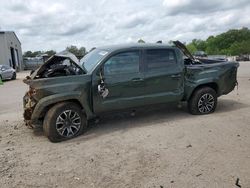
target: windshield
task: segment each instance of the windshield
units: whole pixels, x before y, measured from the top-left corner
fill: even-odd
[[[87,70],[87,72],[91,71],[103,57],[105,57],[108,53],[107,51],[99,49],[94,49],[94,50],[90,52],[86,55],[80,60],[80,64],[83,65],[81,66]]]

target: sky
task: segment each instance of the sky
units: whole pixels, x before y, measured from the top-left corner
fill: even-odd
[[[165,42],[172,40],[179,40],[183,42],[190,42],[193,38],[205,39],[211,35],[215,35],[226,31],[229,29],[236,29],[244,27],[250,28],[250,0],[156,0],[89,0],[59,0],[55,1],[49,0],[0,0],[0,30],[5,31],[14,31],[21,42],[23,51],[52,50],[60,51],[71,45],[84,46],[88,50],[94,47],[106,45],[137,42],[140,38],[147,42],[155,42],[161,40]]]

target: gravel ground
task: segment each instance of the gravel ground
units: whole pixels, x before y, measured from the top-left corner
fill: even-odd
[[[0,187],[85,187],[89,188],[94,187],[156,187],[160,188],[165,187],[219,187],[236,187],[236,181],[243,188],[250,187],[250,66],[250,62],[245,62],[240,65],[238,76],[239,86],[238,92],[236,89],[228,95],[219,98],[218,107],[215,113],[203,116],[195,116],[188,114],[185,105],[179,108],[162,105],[157,108],[138,111],[133,117],[128,113],[116,115],[104,118],[97,124],[92,124],[87,133],[71,140],[55,144],[48,141],[41,130],[31,130],[24,125],[22,117],[22,96],[28,87],[21,80],[28,72],[18,73],[18,80],[5,82],[0,88]]]

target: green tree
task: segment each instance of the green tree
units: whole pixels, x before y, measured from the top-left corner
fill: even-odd
[[[146,42],[142,39],[140,39],[136,42],[140,43],[144,43]]]
[[[24,58],[28,57],[32,57],[30,58],[38,56],[45,54],[48,54],[46,55],[51,56],[55,54],[56,52],[53,50],[50,50],[46,51],[37,51],[31,52],[33,51],[28,51],[24,52],[23,56]]]
[[[50,50],[43,52],[49,56],[55,55],[56,53],[57,52],[53,50]]]
[[[32,55],[32,51],[26,51],[25,53],[24,51],[23,57],[31,57]]]
[[[250,54],[250,39],[245,41],[240,42],[236,42],[231,45],[229,49],[230,56],[231,55],[237,55],[246,54]]]
[[[240,29],[232,29],[220,34],[216,36],[209,36],[205,41],[198,39],[193,39],[192,42],[187,45],[188,49],[192,52],[196,50],[200,50],[205,51],[207,54],[212,55],[216,55],[214,54],[221,55],[235,55],[246,54],[250,54],[249,41],[250,43],[250,31],[248,28],[244,27]]]
[[[72,53],[77,56],[84,56],[86,54],[86,50],[85,47],[80,47],[78,50],[77,46],[72,45],[67,47],[66,46],[66,50]]]
[[[44,53],[41,51],[36,51],[32,53],[34,54],[33,55],[34,57],[42,55]]]
[[[33,51],[35,52],[30,51],[26,51],[23,55],[23,57],[35,57],[42,54],[44,53],[41,51]]]
[[[186,46],[187,48],[192,54],[197,51],[197,49],[195,45],[196,44],[190,43],[187,45]]]

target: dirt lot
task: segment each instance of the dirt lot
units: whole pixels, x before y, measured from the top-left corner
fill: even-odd
[[[165,105],[153,110],[140,111],[133,117],[128,114],[122,114],[105,118],[99,123],[91,126],[86,134],[72,140],[55,144],[48,141],[41,131],[34,131],[25,127],[22,117],[22,97],[27,87],[22,82],[22,78],[26,73],[19,73],[17,81],[6,81],[0,89],[0,187],[112,187],[212,187],[236,187],[237,177],[242,188],[250,187],[250,66],[250,62],[241,63],[238,76],[239,86],[238,95],[236,90],[226,96],[219,97],[218,108],[214,114],[202,116],[194,116],[187,113],[185,106],[178,108],[171,108]]]

